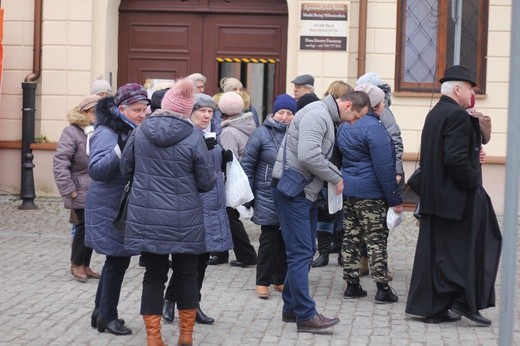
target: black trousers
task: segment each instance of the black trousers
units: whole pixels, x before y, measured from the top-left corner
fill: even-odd
[[[76,230],[73,239],[72,243],[71,256],[71,263],[74,265],[89,266],[93,250],[89,247],[85,246],[85,226],[84,209],[74,209],[78,219],[78,223],[76,225]]]
[[[252,262],[256,261],[257,257],[256,252],[254,248],[251,244],[248,236],[243,224],[239,218],[240,216],[239,211],[233,208],[226,207],[226,211],[228,215],[232,237],[235,255],[237,261],[244,262]],[[224,252],[212,253],[216,255],[223,259],[227,259],[229,255],[228,251]]]
[[[279,226],[267,225],[261,225],[261,234],[259,239],[258,260],[256,276],[256,285],[267,286],[271,284],[278,285],[284,284],[287,271],[287,259],[285,246]]]
[[[143,285],[141,301],[141,315],[162,315],[163,300],[165,285],[169,268],[169,254],[163,255],[143,252],[142,255],[145,266],[145,271],[143,279]],[[174,283],[175,293],[175,299],[178,310],[198,309],[199,296],[197,284],[197,275],[198,255],[190,254],[172,254],[172,267],[173,271],[172,278]]]
[[[204,253],[198,256],[197,275],[198,299],[199,303],[201,299],[201,289],[204,281],[205,273],[208,263],[210,257],[210,253]],[[172,275],[169,281],[167,289],[166,287],[165,299],[174,303],[176,298],[175,299],[176,291],[175,293],[174,275]]]
[[[117,306],[119,301],[121,288],[126,270],[129,265],[131,257],[119,257],[107,256],[101,273],[101,277],[98,284],[95,301],[95,307],[98,308],[98,316],[105,318],[108,322],[118,318]]]

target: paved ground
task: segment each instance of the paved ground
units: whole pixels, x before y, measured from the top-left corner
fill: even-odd
[[[277,292],[272,293],[271,299],[264,301],[255,296],[255,270],[238,268],[222,265],[208,268],[203,294],[202,309],[217,320],[213,326],[195,325],[194,340],[196,345],[422,345],[488,345],[498,343],[498,307],[485,310],[483,314],[494,322],[490,328],[475,327],[465,320],[452,324],[426,325],[405,315],[404,310],[417,233],[413,217],[408,213],[404,224],[392,232],[389,241],[390,266],[395,275],[393,285],[399,296],[399,302],[392,305],[377,305],[373,303],[376,287],[370,278],[362,278],[362,284],[369,294],[367,298],[353,301],[343,299],[342,295],[345,287],[340,267],[336,265],[336,255],[327,267],[310,270],[311,289],[320,312],[327,316],[340,316],[341,322],[335,328],[333,335],[316,335],[296,332],[296,325],[281,322],[281,295]],[[146,334],[139,310],[143,269],[137,265],[137,257],[133,258],[125,279],[119,307],[120,314],[135,333],[130,336],[115,336],[92,329],[89,324],[97,281],[91,280],[84,284],[74,281],[69,273],[70,243],[71,239],[67,213],[59,199],[36,199],[39,210],[21,211],[16,208],[22,203],[15,196],[0,196],[0,345],[145,345]],[[178,337],[178,319],[172,324],[163,324],[163,338],[171,345],[175,345]],[[245,222],[252,240],[257,249],[259,229],[250,222]],[[515,307],[515,342],[520,345],[520,312]],[[95,254],[91,265],[96,271],[101,269],[103,257]],[[520,303],[517,279],[516,302]],[[500,273],[496,291],[500,295]]]

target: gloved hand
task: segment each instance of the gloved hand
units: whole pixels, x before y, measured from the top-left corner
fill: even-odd
[[[211,150],[218,144],[216,138],[212,137],[208,137],[204,139],[208,150]]]
[[[226,166],[227,162],[229,162],[233,161],[233,152],[229,149],[223,149],[222,152],[222,159],[221,168],[222,172],[226,173]]]
[[[118,146],[122,152],[125,146],[129,136],[123,137],[121,133],[118,133]]]

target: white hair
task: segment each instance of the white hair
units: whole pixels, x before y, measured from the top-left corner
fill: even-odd
[[[455,86],[462,86],[464,82],[462,81],[447,81],[441,84],[441,89],[440,91],[441,95],[449,95],[453,93],[454,91]]]
[[[206,83],[207,80],[205,76],[199,73],[194,73],[188,76],[188,78],[192,80],[194,83],[198,81],[201,81],[202,83]]]
[[[309,89],[310,93],[313,93],[314,91],[314,86],[310,84],[305,84],[304,86]]]

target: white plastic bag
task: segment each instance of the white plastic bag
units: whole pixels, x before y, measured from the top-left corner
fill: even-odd
[[[226,180],[225,184],[226,206],[235,208],[254,199],[254,196],[250,186],[248,178],[237,159],[233,154],[233,161],[226,163]]]
[[[253,207],[247,208],[245,206],[241,205],[236,208],[238,211],[240,215],[240,218],[245,219],[251,219],[254,214],[254,210]]]
[[[343,205],[343,197],[342,193],[338,195],[336,193],[336,189],[335,185],[329,182],[328,183],[328,210],[331,215],[342,209]]]
[[[396,213],[392,207],[390,207],[387,213],[387,218],[386,220],[388,229],[391,230],[400,225],[404,217],[404,216],[403,212]]]

